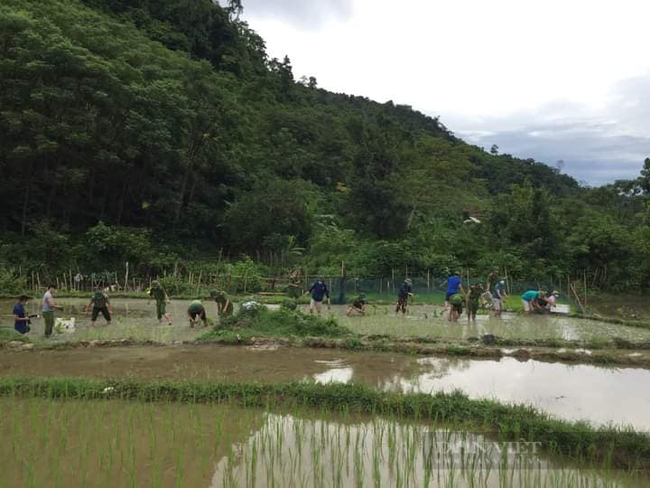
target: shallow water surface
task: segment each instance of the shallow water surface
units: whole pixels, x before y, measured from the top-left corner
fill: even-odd
[[[145,404],[117,401],[50,401],[42,399],[21,400],[2,398],[0,402],[0,434],[5,448],[0,460],[1,486],[96,487],[145,486],[164,487],[259,487],[400,486],[410,487],[431,486],[538,487],[590,486],[643,487],[641,480],[619,473],[570,464],[554,455],[548,446],[526,442],[507,444],[488,433],[472,433],[434,424],[376,417],[324,414],[315,415],[308,412],[273,412],[220,405]]]
[[[305,380],[323,382],[354,382],[386,390],[432,392],[459,389],[474,398],[493,398],[501,401],[532,404],[542,410],[566,419],[585,419],[597,424],[607,423],[628,424],[639,430],[650,430],[650,391],[646,386],[650,384],[650,370],[635,368],[616,369],[589,365],[570,365],[529,360],[523,361],[507,357],[497,360],[481,360],[431,357],[421,358],[395,353],[352,352],[335,350],[273,347],[258,348],[209,345],[186,346],[97,348],[27,352],[0,351],[0,375],[73,376],[116,378],[127,376],[153,378],[283,382],[293,380]]]
[[[589,320],[584,320],[555,315],[529,318],[519,315],[505,314],[503,319],[495,319],[485,315],[479,315],[475,324],[463,318],[457,323],[449,323],[441,314],[443,308],[431,305],[412,306],[408,316],[396,316],[392,307],[383,305],[369,307],[367,317],[346,317],[347,306],[333,305],[330,310],[325,309],[323,314],[337,317],[341,324],[360,334],[386,334],[400,337],[409,336],[442,338],[463,340],[489,333],[505,338],[522,339],[542,339],[553,338],[571,340],[607,340],[616,337],[631,341],[650,340],[650,330]],[[156,319],[154,303],[139,299],[113,299],[113,323],[107,327],[101,315],[95,328],[89,328],[90,316],[83,311],[89,300],[75,299],[60,299],[56,301],[65,307],[64,311],[56,313],[61,318],[76,318],[76,329],[74,333],[56,335],[50,340],[60,341],[127,338],[167,343],[197,338],[204,330],[200,328],[189,329],[186,313],[189,300],[174,300],[166,307],[173,320],[173,325],[160,325]],[[1,300],[0,305],[0,326],[13,327],[12,314],[13,301]],[[34,319],[30,339],[41,340],[43,333],[43,319]],[[217,319],[216,305],[206,299],[205,304],[208,318]],[[29,302],[30,313],[40,313],[40,299]]]

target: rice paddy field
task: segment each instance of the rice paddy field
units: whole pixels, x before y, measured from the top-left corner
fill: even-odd
[[[585,464],[570,464],[553,451],[543,452],[531,443],[518,446],[494,436],[427,423],[375,416],[315,414],[298,409],[292,412],[269,412],[262,409],[212,405],[107,401],[78,401],[0,398],[0,433],[5,441],[0,463],[3,486],[52,487],[88,486],[217,487],[244,486],[282,487],[299,486],[421,486],[552,487],[609,486],[642,487],[644,481],[632,473],[592,470]]]
[[[517,314],[504,314],[503,319],[495,319],[486,314],[478,315],[476,323],[468,322],[464,317],[457,323],[449,323],[443,315],[443,307],[434,305],[411,306],[408,316],[396,316],[392,307],[385,305],[370,306],[366,317],[346,317],[347,306],[333,305],[328,311],[324,306],[323,315],[336,317],[343,326],[358,334],[371,335],[387,335],[397,337],[415,337],[444,338],[459,340],[491,334],[508,339],[524,339],[531,340],[548,339],[571,340],[600,340],[605,341],[618,338],[628,341],[650,341],[650,329],[632,327],[600,321],[571,318],[559,315],[528,317]],[[186,312],[189,300],[174,300],[167,306],[173,321],[172,325],[160,325],[156,319],[154,303],[148,304],[147,300],[129,299],[112,299],[114,314],[113,324],[105,328],[103,318],[99,317],[96,328],[89,328],[90,316],[83,310],[88,301],[76,298],[56,300],[66,308],[58,316],[65,318],[75,318],[77,328],[73,334],[63,334],[53,337],[52,341],[66,341],[128,339],[168,343],[195,339],[204,332],[200,329],[189,329]],[[10,327],[13,302],[0,299],[0,316],[3,326]],[[35,319],[30,336],[39,341],[43,330],[42,319]],[[206,302],[207,316],[216,318],[216,304]],[[30,313],[40,313],[39,303],[35,300],[29,303]]]
[[[113,300],[114,320],[110,326],[89,327],[89,317],[83,313],[84,299],[59,299],[65,309],[59,316],[75,319],[75,331],[43,339],[41,319],[35,319],[29,338],[37,347],[33,349],[0,348],[0,487],[424,487],[645,487],[650,473],[650,370],[640,367],[613,368],[591,364],[565,364],[507,357],[494,360],[290,347],[270,343],[262,347],[189,343],[205,333],[205,329],[189,329],[185,314],[188,302],[179,300],[169,304],[173,325],[160,325],[146,300]],[[412,337],[462,341],[490,333],[506,339],[552,339],[607,344],[611,340],[650,341],[650,329],[558,316],[525,318],[514,313],[499,320],[480,315],[476,323],[449,323],[436,305],[415,306],[406,317],[396,317],[390,306],[371,306],[367,317],[345,317],[345,307],[333,306],[325,313],[356,334],[406,338]],[[41,349],[37,346],[114,339],[155,342],[159,345]],[[11,302],[0,301],[0,326],[10,327]],[[208,317],[216,317],[215,304],[207,303]]]

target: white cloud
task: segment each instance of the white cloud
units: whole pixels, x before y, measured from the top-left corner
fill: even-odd
[[[335,91],[367,96],[381,102],[391,99],[433,115],[441,115],[444,124],[459,135],[483,134],[479,141],[494,140],[504,151],[544,160],[554,158],[567,160],[566,172],[576,168],[576,176],[596,184],[632,174],[633,161],[650,148],[644,148],[650,136],[648,95],[650,88],[650,57],[646,56],[647,20],[650,16],[650,3],[645,0],[490,0],[401,0],[337,0],[305,2],[297,0],[244,0],[246,20],[265,38],[271,56],[290,55],[296,76],[316,75],[320,86]]]

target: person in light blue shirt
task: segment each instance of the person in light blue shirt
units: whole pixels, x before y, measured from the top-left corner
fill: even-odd
[[[529,314],[537,309],[542,308],[540,304],[540,299],[544,298],[544,293],[540,291],[533,290],[529,290],[524,293],[521,296],[523,306],[525,314]]]

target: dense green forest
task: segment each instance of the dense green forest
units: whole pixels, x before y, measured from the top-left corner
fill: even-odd
[[[135,273],[158,273],[181,261],[242,260],[245,255],[270,268],[300,264],[317,273],[336,273],[344,260],[350,272],[363,275],[384,275],[394,268],[439,272],[458,265],[481,273],[495,265],[507,266],[512,274],[527,280],[590,271],[597,287],[626,289],[650,285],[650,207],[645,193],[650,189],[650,159],[637,181],[622,181],[600,188],[585,188],[553,167],[465,144],[437,119],[402,105],[322,90],[314,77],[294,79],[290,58],[270,59],[263,40],[240,19],[241,3],[231,1],[226,8],[208,0],[3,0],[0,12],[0,266],[7,274],[39,270],[45,276],[62,270],[101,271],[130,261]],[[479,218],[481,224],[464,224],[469,215]]]

